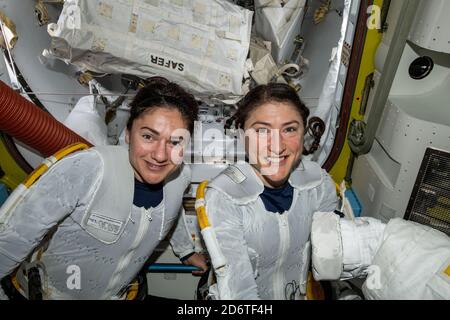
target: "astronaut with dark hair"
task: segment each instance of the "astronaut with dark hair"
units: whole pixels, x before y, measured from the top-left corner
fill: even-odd
[[[144,88],[140,89],[132,103],[126,134],[128,149],[122,146],[109,146],[95,147],[70,154],[57,162],[34,183],[22,200],[9,210],[0,214],[0,276],[5,293],[10,297],[22,296],[28,299],[38,298],[49,299],[127,299],[130,285],[158,244],[176,226],[170,241],[175,254],[187,264],[191,264],[206,270],[206,263],[202,255],[194,252],[194,244],[185,224],[182,202],[183,195],[190,182],[190,168],[182,163],[184,149],[188,143],[197,115],[197,104],[193,96],[177,85],[162,78],[153,78]],[[72,275],[76,281],[71,282]]]

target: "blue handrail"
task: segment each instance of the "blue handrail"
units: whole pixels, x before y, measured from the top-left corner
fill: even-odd
[[[147,268],[147,271],[153,273],[189,273],[193,271],[201,271],[202,269],[198,267],[194,266],[181,264],[171,263],[152,263],[154,264],[150,264]]]

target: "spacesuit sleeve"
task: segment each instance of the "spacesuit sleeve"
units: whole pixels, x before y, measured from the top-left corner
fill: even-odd
[[[180,259],[187,256],[195,251],[195,246],[191,235],[186,223],[185,215],[185,211],[182,205],[180,206],[178,217],[175,228],[169,240],[170,244],[175,255]],[[179,179],[179,183],[182,183],[184,188],[187,189],[191,181],[191,177],[192,173],[189,164],[183,163]],[[184,195],[180,194],[179,196],[181,197]]]
[[[445,234],[430,227],[398,218],[391,219],[387,225],[376,219],[368,217],[357,218],[353,220],[343,219],[328,213],[317,213],[313,219],[312,241],[313,251],[313,273],[316,280],[343,280],[356,277],[368,277],[363,285],[363,292],[366,299],[441,299],[446,300],[450,299],[450,277],[448,273],[450,266],[450,238]]]
[[[214,189],[207,189],[205,200],[206,202],[206,210],[208,217],[210,223],[214,229],[219,247],[227,262],[226,266],[219,271],[215,270],[220,298],[224,300],[252,300],[259,299],[257,286],[244,235],[242,217],[242,213],[237,205],[233,204],[230,199]]]
[[[98,178],[98,174],[101,170],[101,162],[97,155],[90,151],[84,151],[69,156],[61,160],[54,165],[32,185],[22,201],[17,204],[9,218],[0,227],[0,279],[12,272],[32,251],[42,240],[46,233],[73,212],[77,206],[87,206],[87,196]]]
[[[335,183],[330,176],[326,171],[322,169],[323,181],[319,187],[318,198],[318,207],[317,211],[322,212],[333,212],[337,209],[338,203],[338,199],[336,191]]]
[[[385,228],[385,224],[376,219],[368,217],[356,218],[353,220],[341,218],[337,215],[329,212],[317,212],[313,217],[311,234],[312,254],[312,269],[315,280],[343,280],[358,277],[362,277],[366,276],[375,254],[383,241],[383,233]]]
[[[185,217],[185,210],[181,207],[176,227],[170,239],[170,242],[172,249],[177,257],[181,259],[182,258],[194,252],[195,250],[193,241],[190,233],[187,227]]]

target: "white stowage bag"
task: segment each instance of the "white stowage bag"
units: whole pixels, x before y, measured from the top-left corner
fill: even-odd
[[[276,63],[274,61],[269,49],[267,47],[270,42],[266,42],[259,38],[255,37],[251,39],[250,48],[250,59],[252,63],[253,67],[250,72],[251,76],[255,81],[258,85],[265,84],[269,83],[277,74],[278,70]]]
[[[249,49],[252,12],[226,1],[214,0],[94,0],[66,0],[58,22],[48,25],[48,31],[52,39],[51,47],[48,51],[51,55],[78,66],[83,70],[89,70],[102,73],[123,73],[146,77],[158,75],[163,76],[199,94],[207,95],[216,94],[242,95],[242,82],[245,70],[245,63]]]
[[[289,0],[285,1],[277,0],[255,0],[255,32],[264,39],[272,42],[272,53],[275,60],[278,64],[284,64],[291,56],[295,49],[295,45],[294,41],[296,36],[300,34],[301,26],[305,11],[305,0]]]
[[[332,149],[334,142],[334,138],[336,134],[335,124],[338,116],[338,112],[335,112],[336,108],[335,95],[337,90],[338,84],[339,70],[341,65],[343,48],[347,30],[351,4],[352,1],[348,0],[344,0],[343,20],[341,26],[340,38],[336,48],[332,50],[329,69],[322,88],[317,107],[312,112],[311,117],[315,116],[321,118],[325,123],[325,131],[322,136],[319,150],[314,154],[313,159],[317,161],[319,164],[323,164],[326,160]]]
[[[107,132],[107,127],[105,123],[104,117],[102,117],[96,107],[95,98],[94,96],[85,96],[80,99],[63,123],[66,126],[96,146],[101,146],[108,145]]]

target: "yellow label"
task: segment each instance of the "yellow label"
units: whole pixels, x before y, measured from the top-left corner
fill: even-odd
[[[449,265],[444,272],[446,275],[450,277],[450,265]]]

